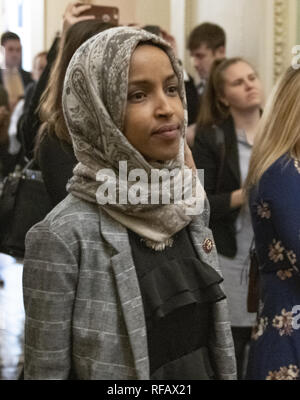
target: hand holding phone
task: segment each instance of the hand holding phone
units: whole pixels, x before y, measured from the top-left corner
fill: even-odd
[[[65,11],[63,15],[63,32],[65,32],[69,27],[78,22],[85,20],[91,20],[95,19],[95,15],[87,15],[83,13],[86,12],[91,9],[92,5],[86,5],[76,2],[78,3],[69,3],[65,10]]]
[[[81,15],[84,16],[93,15],[96,19],[100,19],[101,21],[105,23],[109,23],[117,26],[119,23],[119,9],[116,7],[104,6],[90,5],[92,6],[88,9],[82,12]]]

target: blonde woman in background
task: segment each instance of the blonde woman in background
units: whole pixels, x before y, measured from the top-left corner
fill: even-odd
[[[193,154],[197,169],[204,169],[204,186],[211,206],[210,228],[212,229],[224,278],[224,284],[228,297],[228,301],[237,362],[238,378],[242,380],[245,376],[245,371],[247,352],[251,338],[252,327],[255,323],[256,314],[247,312],[247,284],[246,273],[249,262],[249,250],[253,236],[249,211],[242,187],[248,172],[248,167],[257,126],[261,115],[261,105],[263,101],[263,94],[261,82],[254,68],[245,60],[241,58],[231,58],[214,62],[202,101],[196,131]]]
[[[246,185],[249,190],[249,200],[257,254],[259,262],[260,284],[260,302],[257,325],[253,332],[247,374],[247,379],[274,380],[289,380],[300,379],[300,337],[298,311],[293,307],[300,304],[300,278],[299,274],[300,262],[300,126],[299,122],[300,108],[300,70],[294,70],[291,66],[279,82],[266,108],[254,145]]]

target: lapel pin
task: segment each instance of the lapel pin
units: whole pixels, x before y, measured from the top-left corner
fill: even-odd
[[[205,253],[209,253],[211,252],[214,245],[213,241],[211,239],[207,238],[203,241],[202,247],[205,252]]]

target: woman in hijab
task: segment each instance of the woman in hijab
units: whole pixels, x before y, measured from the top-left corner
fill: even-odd
[[[196,175],[179,185],[181,173],[192,172],[185,164],[191,165],[191,154],[184,145],[186,122],[186,107],[181,70],[170,46],[160,38],[142,30],[121,27],[107,30],[91,38],[77,50],[68,67],[63,92],[63,107],[78,163],[68,187],[69,195],[40,223],[34,226],[27,236],[23,284],[26,317],[25,332],[25,379],[235,379],[235,358],[225,296],[220,285],[222,280],[211,232],[207,226],[209,216],[206,200],[200,204],[194,193],[200,193],[201,185]],[[167,183],[174,188],[179,186],[185,197],[175,201],[175,191],[166,202]],[[153,184],[155,172],[162,172],[162,185]]]

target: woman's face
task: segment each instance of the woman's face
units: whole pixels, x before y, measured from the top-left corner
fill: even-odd
[[[262,103],[262,88],[261,83],[252,67],[245,62],[241,61],[229,66],[223,73],[224,82],[223,95],[220,100],[229,107],[230,111],[246,111],[255,108],[260,108]]]
[[[178,155],[181,135],[181,131],[184,121],[184,113],[183,106],[178,91],[178,79],[175,74],[168,56],[164,51],[157,47],[150,45],[139,45],[133,53],[130,64],[129,77],[128,93],[125,118],[124,133],[129,142],[149,161],[164,161],[173,159]]]

